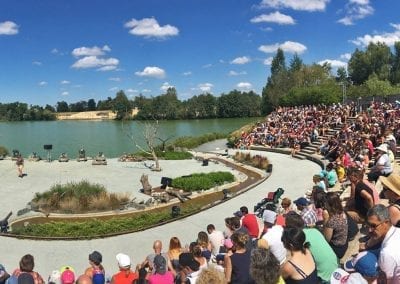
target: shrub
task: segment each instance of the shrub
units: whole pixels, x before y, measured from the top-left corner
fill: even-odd
[[[206,190],[211,188],[225,183],[226,182],[234,182],[234,177],[231,173],[227,172],[214,172],[206,174],[205,173],[195,174],[188,176],[181,177],[173,179],[172,184],[173,187],[181,189],[185,191],[193,191]]]
[[[233,158],[238,162],[245,163],[260,169],[267,169],[269,162],[267,158],[260,155],[251,156],[250,153],[248,153],[238,152],[240,151],[236,152]]]
[[[7,156],[9,153],[8,149],[3,146],[0,146],[0,156]]]
[[[168,152],[164,152],[163,158],[166,160],[181,160],[190,159],[194,156],[192,154],[186,151],[178,152],[170,151],[166,151]]]

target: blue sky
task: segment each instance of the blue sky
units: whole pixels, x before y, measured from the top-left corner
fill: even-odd
[[[287,63],[296,51],[306,64],[329,61],[334,69],[340,66],[345,66],[351,53],[357,48],[363,48],[371,41],[380,41],[392,46],[395,41],[400,41],[400,1],[395,0],[172,0],[20,0],[0,0],[0,103],[17,101],[40,105],[51,104],[64,100],[70,103],[92,98],[96,100],[114,97],[118,90],[124,90],[129,98],[142,94],[149,97],[160,95],[170,86],[175,87],[181,100],[206,92],[218,95],[236,89],[244,91],[253,90],[260,94],[270,72],[270,62],[278,47],[284,49]]]

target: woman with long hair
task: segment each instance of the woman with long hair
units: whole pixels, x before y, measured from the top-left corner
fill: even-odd
[[[179,256],[182,252],[182,248],[180,240],[176,237],[172,237],[170,240],[169,247],[167,254],[169,263],[168,267],[172,267],[172,271],[174,275],[178,275],[176,274],[179,273],[180,269],[179,260]]]
[[[324,226],[323,233],[325,238],[332,248],[336,255],[339,259],[343,257],[346,252],[348,248],[348,222],[347,217],[343,209],[340,198],[337,194],[333,192],[329,192],[326,198],[325,209],[328,214],[324,214]]]
[[[14,271],[11,277],[15,277],[17,279],[22,274],[26,273],[31,275],[34,281],[34,284],[43,284],[45,283],[43,279],[39,273],[33,270],[35,265],[34,262],[34,257],[29,254],[25,254],[21,259],[19,263],[19,268],[15,270]]]
[[[305,234],[301,228],[285,228],[282,235],[281,239],[285,247],[290,253],[290,259],[282,266],[281,270],[281,274],[287,284],[295,284],[299,283],[304,284],[313,284],[318,283],[318,279],[316,267],[313,257],[309,249],[310,245],[306,240]]]

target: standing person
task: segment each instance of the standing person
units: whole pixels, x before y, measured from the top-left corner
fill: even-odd
[[[28,254],[22,257],[19,263],[19,269],[14,270],[11,277],[15,277],[17,278],[22,274],[26,273],[30,274],[33,278],[34,282],[34,284],[43,284],[45,283],[41,275],[37,272],[33,271],[34,267],[34,258],[32,255]]]
[[[400,228],[392,227],[388,208],[383,205],[379,204],[372,207],[367,214],[367,225],[372,238],[382,240],[381,248],[378,263],[380,268],[386,275],[387,284],[400,284]]]
[[[18,156],[16,162],[17,167],[18,177],[23,178],[24,174],[23,173],[24,164],[24,160],[21,154],[18,154]]]
[[[242,206],[240,209],[240,210],[243,215],[242,220],[242,226],[244,227],[248,230],[250,238],[258,238],[259,234],[259,227],[257,219],[255,215],[248,212],[248,208],[246,206]]]
[[[101,263],[102,261],[102,256],[98,251],[94,251],[88,256],[90,266],[85,271],[85,275],[86,275],[92,278],[93,284],[104,284],[105,282],[105,272],[104,268]]]
[[[291,257],[282,267],[281,272],[286,284],[293,284],[297,283],[308,284],[308,283],[313,284],[318,283],[318,279],[316,266],[312,255],[310,251],[309,252],[310,243],[306,242],[306,238],[304,233],[302,229],[296,228],[285,228],[285,229],[282,235],[282,241],[285,247],[289,252]]]
[[[120,253],[116,255],[116,259],[118,263],[119,268],[119,272],[113,275],[111,280],[111,284],[130,284],[137,279],[138,279],[138,273],[132,271],[131,268],[131,261],[129,256],[122,253]]]

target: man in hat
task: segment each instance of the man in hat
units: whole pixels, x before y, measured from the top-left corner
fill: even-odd
[[[138,273],[132,271],[131,268],[131,261],[129,256],[125,254],[121,253],[116,254],[116,259],[118,263],[119,268],[119,272],[113,275],[111,280],[111,284],[130,284],[137,279],[138,279]]]
[[[153,275],[149,270],[149,274],[148,281],[149,279],[149,284],[168,283],[173,283],[174,279],[174,276],[171,271],[168,271],[166,261],[164,257],[160,255],[156,255],[153,262],[155,267],[151,268],[155,270]]]
[[[368,180],[376,182],[380,176],[385,176],[385,177],[389,176],[392,172],[393,171],[392,167],[388,153],[388,148],[387,144],[381,144],[380,146],[376,148],[375,162],[374,166],[372,166],[369,173],[368,174]]]
[[[390,221],[389,211],[388,208],[381,204],[378,204],[370,209],[367,214],[367,224],[371,238],[375,240],[382,240],[381,248],[378,263],[380,268],[386,275],[387,284],[400,284],[400,241],[399,243],[400,235],[400,228],[393,227]],[[366,247],[367,251],[368,247]]]
[[[381,193],[385,198],[389,199],[390,205],[388,208],[391,221],[392,225],[397,226],[395,227],[400,227],[400,176],[398,175],[393,173],[388,177],[381,177],[381,182],[383,186],[383,189]]]
[[[317,224],[318,218],[316,212],[309,206],[309,202],[306,198],[302,197],[301,197],[294,201],[294,203],[297,207],[297,209],[300,213],[300,214],[304,221],[306,227],[313,227]]]

